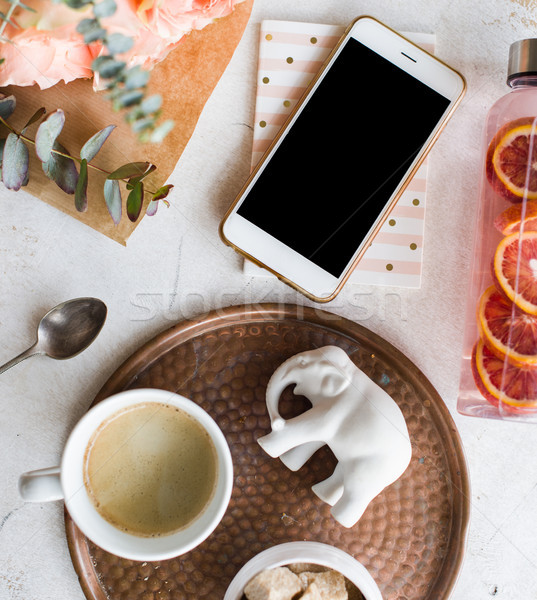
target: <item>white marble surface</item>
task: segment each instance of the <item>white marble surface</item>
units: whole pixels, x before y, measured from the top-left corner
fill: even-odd
[[[99,338],[87,351],[65,363],[34,357],[0,376],[0,399],[3,411],[0,423],[0,598],[17,600],[84,599],[65,542],[62,503],[23,504],[17,495],[17,480],[20,472],[57,463],[67,435],[107,378],[139,345],[177,321],[219,307],[246,302],[274,301],[309,304],[282,283],[243,276],[240,257],[220,242],[216,226],[249,172],[258,26],[264,18],[343,24],[360,14],[371,14],[398,30],[437,32],[437,55],[465,74],[468,84],[466,98],[431,153],[422,289],[347,288],[326,309],[357,321],[396,345],[424,372],[446,402],[461,433],[467,455],[472,485],[472,518],[464,565],[452,596],[453,600],[483,599],[530,600],[537,597],[537,427],[463,417],[456,410],[465,296],[471,247],[472,221],[478,192],[480,135],[487,108],[507,89],[504,83],[509,43],[535,34],[537,17],[536,0],[389,0],[385,2],[342,0],[256,0],[248,29],[229,67],[207,105],[192,139],[170,180],[175,186],[171,208],[143,221],[125,249],[23,192],[15,194],[0,188],[0,363],[31,345],[38,319],[47,309],[68,298],[87,295],[100,297],[108,304],[109,318]]]

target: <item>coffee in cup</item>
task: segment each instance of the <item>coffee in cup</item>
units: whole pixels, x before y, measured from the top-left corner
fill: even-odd
[[[95,507],[102,517],[116,527],[130,534],[151,537],[171,534],[185,528],[205,510],[214,494],[217,477],[217,458],[215,446],[206,430],[190,415],[180,408],[161,403],[150,402],[135,405],[115,413],[95,431],[86,449],[85,458],[84,484]]]

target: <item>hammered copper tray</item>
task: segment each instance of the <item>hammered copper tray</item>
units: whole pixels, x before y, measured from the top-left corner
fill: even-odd
[[[66,513],[66,529],[72,559],[86,597],[90,600],[221,600],[234,574],[255,554],[276,544],[296,540],[314,540],[335,545],[358,559],[375,578],[386,600],[441,600],[448,597],[460,568],[465,545],[469,510],[469,486],[465,459],[457,429],[442,399],[417,367],[389,343],[358,324],[325,311],[290,305],[267,304],[224,308],[196,320],[183,322],[160,334],[130,357],[103,387],[94,402],[129,388],[152,387],[175,391],[196,401],[214,417],[230,444],[236,477],[230,504],[221,524],[198,548],[180,557],[163,562],[143,563],[118,558],[101,550],[83,536]],[[312,493],[311,485],[328,477],[336,461],[326,445],[298,472],[290,472],[281,462],[266,455],[255,441],[271,429],[265,405],[265,387],[276,366],[295,353],[330,344],[342,347],[355,363],[392,396],[404,413],[413,446],[412,461],[403,476],[374,499],[358,523],[348,530],[331,518],[329,508]],[[286,390],[280,405],[282,414],[287,417],[308,407],[308,402]]]

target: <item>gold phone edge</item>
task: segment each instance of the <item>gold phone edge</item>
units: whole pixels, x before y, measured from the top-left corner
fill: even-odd
[[[308,86],[255,167],[221,220],[219,227],[219,235],[223,243],[234,249],[238,253],[256,265],[270,272],[281,281],[316,303],[327,303],[333,300],[338,295],[374,239],[380,229],[389,216],[395,205],[426,157],[429,152],[464,97],[467,87],[466,80],[462,74],[440,59],[422,48],[392,28],[375,18],[368,15],[361,15],[353,20],[348,26],[318,72]],[[253,178],[265,162],[267,158],[311,90],[326,68],[356,22],[364,18],[373,20],[402,38],[422,52],[427,54],[460,77],[462,84],[461,92],[444,118],[438,130],[427,146],[423,150],[414,167],[401,185],[399,190],[385,210],[382,219],[364,242],[362,249],[348,268],[338,285],[330,296],[324,297],[317,297],[263,263],[228,240],[223,231],[224,224],[240,199]]]

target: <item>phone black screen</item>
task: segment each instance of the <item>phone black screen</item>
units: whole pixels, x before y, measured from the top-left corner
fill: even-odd
[[[336,277],[340,276],[449,104],[450,101],[359,42],[350,38],[253,186],[236,212]]]

